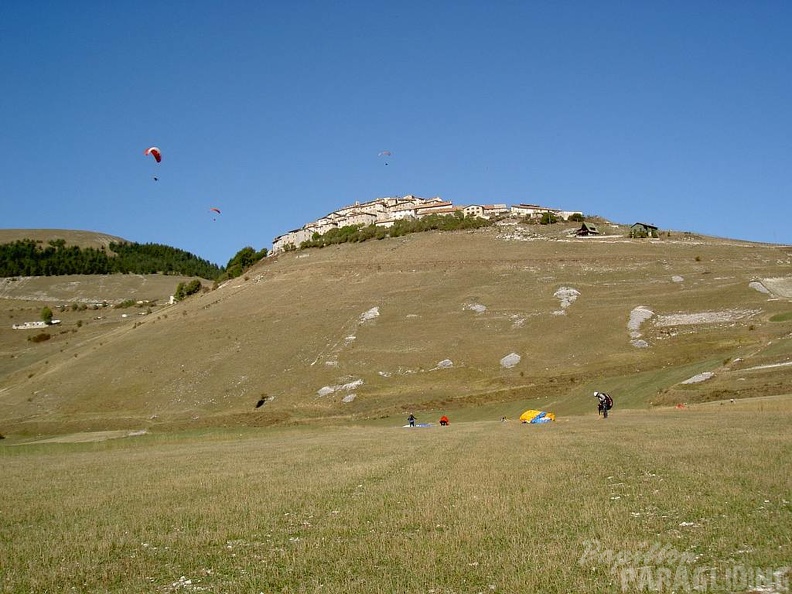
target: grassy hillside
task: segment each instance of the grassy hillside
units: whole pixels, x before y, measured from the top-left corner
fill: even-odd
[[[107,249],[111,243],[127,242],[127,240],[114,236],[92,231],[55,229],[0,229],[0,244],[4,244],[29,239],[46,244],[49,241],[61,239],[65,240],[68,245],[82,248]]]
[[[611,391],[619,409],[792,392],[791,356],[792,248],[673,233],[659,240],[628,240],[624,228],[604,226],[610,237],[569,239],[567,226],[502,227],[462,232],[437,232],[290,253],[266,259],[243,276],[171,307],[156,306],[116,321],[104,331],[86,322],[80,327],[65,316],[59,334],[37,345],[7,325],[0,329],[3,348],[0,381],[0,432],[9,434],[125,428],[163,428],[368,420],[415,412],[420,418],[445,412],[491,418],[517,415],[526,407],[545,407],[562,416],[591,411],[593,389]],[[0,305],[18,308],[29,302],[20,294]],[[503,367],[500,360],[515,353],[521,359],[514,367]],[[681,383],[706,371],[715,375],[703,382]]]

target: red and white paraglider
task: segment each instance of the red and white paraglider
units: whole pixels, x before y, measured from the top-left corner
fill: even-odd
[[[151,146],[144,151],[144,155],[149,156],[149,155],[153,157],[157,163],[160,163],[162,159],[162,154],[159,148],[155,146]],[[158,176],[153,176],[154,181],[158,181]]]
[[[220,209],[215,207],[211,207],[209,210],[209,211],[217,214],[221,214],[221,210]],[[213,218],[213,220],[216,220],[216,218]]]
[[[162,157],[160,149],[156,145],[148,148],[144,151],[144,155],[149,155],[153,156],[157,163],[161,162]]]
[[[378,153],[379,158],[380,157],[387,157],[385,158],[392,156],[392,152],[388,150],[385,150]],[[386,165],[388,165],[387,158],[385,164]]]

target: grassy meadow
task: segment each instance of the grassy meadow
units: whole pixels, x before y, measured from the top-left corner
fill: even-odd
[[[0,501],[0,591],[9,593],[104,592],[331,593],[630,592],[621,583],[619,569],[639,565],[727,569],[734,566],[776,568],[792,565],[792,400],[789,396],[700,404],[683,409],[617,410],[606,421],[589,412],[537,427],[492,419],[490,412],[475,421],[472,408],[465,409],[468,419],[445,428],[403,429],[403,417],[345,425],[220,429],[159,433],[95,442],[0,442],[3,491]]]

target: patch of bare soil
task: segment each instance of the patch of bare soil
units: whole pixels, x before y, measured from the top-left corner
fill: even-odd
[[[654,323],[658,327],[705,324],[728,323],[749,318],[760,312],[758,310],[736,309],[731,309],[727,310],[692,313],[678,313],[674,314],[658,315]]]
[[[81,432],[59,436],[28,442],[25,443],[30,444],[55,443],[80,443],[97,442],[127,437],[133,437],[146,434],[146,430],[131,431],[127,430],[113,430],[111,431]]]

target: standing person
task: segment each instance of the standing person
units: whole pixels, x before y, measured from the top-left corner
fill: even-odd
[[[416,417],[411,413],[408,418],[408,422],[410,427],[415,427]]]
[[[608,417],[608,411],[612,408],[613,402],[612,398],[606,393],[602,392],[595,391],[594,395],[598,400],[598,415],[602,415],[604,419]]]

